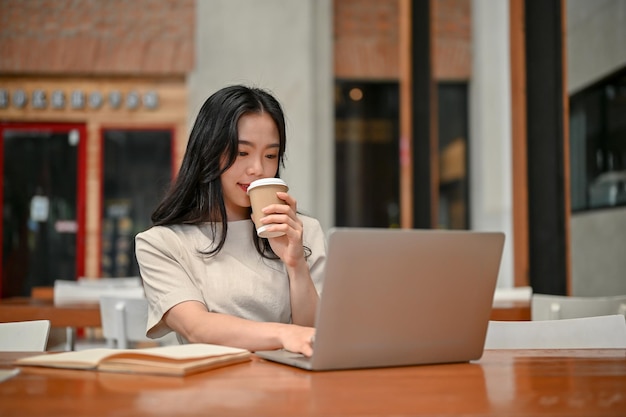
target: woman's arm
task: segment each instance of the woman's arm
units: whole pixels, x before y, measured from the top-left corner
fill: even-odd
[[[278,191],[277,196],[287,204],[274,204],[266,207],[262,210],[266,216],[260,220],[265,224],[271,224],[267,230],[274,231],[283,231],[285,235],[268,239],[274,252],[285,264],[290,284],[290,294],[292,318],[292,322],[299,325],[312,327],[315,323],[316,310],[319,297],[312,280],[309,267],[306,261],[303,243],[303,223],[296,213],[296,201],[287,193]]]
[[[301,353],[307,356],[311,356],[313,351],[312,344],[315,329],[292,324],[252,321],[224,314],[208,312],[205,305],[197,301],[185,301],[171,308],[164,316],[164,320],[167,325],[191,343],[209,343],[244,348],[252,351],[261,350],[270,350],[282,348],[294,352]]]
[[[292,322],[299,325],[313,327],[315,324],[316,311],[319,297],[312,281],[309,268],[305,260],[293,267],[287,266],[287,270],[290,282],[290,297],[292,317]]]

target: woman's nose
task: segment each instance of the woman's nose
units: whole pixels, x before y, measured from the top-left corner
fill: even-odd
[[[252,158],[250,159],[250,163],[248,166],[248,175],[259,175],[261,174],[263,170],[263,166],[261,161],[257,158]]]

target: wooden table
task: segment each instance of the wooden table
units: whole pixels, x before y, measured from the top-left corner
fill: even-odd
[[[501,301],[495,301],[492,307],[491,320],[502,321],[526,321],[531,320],[531,304],[529,300],[522,301],[520,300],[513,300],[507,301],[503,300]]]
[[[70,327],[74,328],[87,327],[101,327],[101,317],[98,303],[86,303],[61,306],[55,306],[52,299],[21,297],[0,299],[0,322],[20,321],[46,319],[50,320],[52,327]],[[530,303],[526,301],[503,301],[494,303],[490,320],[530,320]]]
[[[101,327],[101,321],[99,303],[85,303],[60,306],[55,306],[53,302],[49,300],[43,300],[26,297],[15,297],[0,300],[0,322],[35,320],[45,319],[50,320],[52,327]]]
[[[0,322],[22,321],[46,319],[51,321],[51,327],[63,327],[67,329],[66,344],[65,350],[74,350],[76,335],[76,328],[101,327],[101,317],[98,303],[86,303],[61,306],[54,306],[51,289],[41,288],[34,292],[33,297],[14,297],[0,300]],[[530,302],[524,301],[503,301],[494,303],[490,320],[530,320]],[[35,296],[40,289],[43,295]]]
[[[626,348],[617,350],[485,351],[482,360],[471,363],[325,372],[309,372],[255,358],[251,362],[229,366],[182,378],[146,376],[23,367],[18,375],[0,384],[0,415],[4,417],[59,416],[263,416],[456,416],[546,416],[591,417],[626,416]],[[13,359],[24,354],[0,353],[0,366],[9,366]]]
[[[39,320],[51,320],[51,327],[63,327],[67,329],[67,350],[74,350],[76,328],[101,327],[101,319],[99,303],[85,303],[59,306],[55,306],[52,300],[40,299],[25,297],[13,297],[0,300],[0,322],[5,322]]]

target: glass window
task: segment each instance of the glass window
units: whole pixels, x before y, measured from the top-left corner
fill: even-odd
[[[571,200],[572,210],[577,211],[626,205],[626,68],[613,75],[575,94],[570,97],[570,140]]]
[[[336,81],[335,108],[335,129],[336,225],[351,227],[399,227],[399,87],[397,82],[374,82]]]
[[[438,121],[439,165],[439,211],[438,215],[439,227],[445,229],[469,229],[468,172],[468,124],[467,83],[439,83],[438,88]]]
[[[151,227],[151,215],[172,178],[172,130],[104,130],[103,135],[103,195],[101,277],[119,277],[139,275],[134,248],[134,238],[136,234]]]

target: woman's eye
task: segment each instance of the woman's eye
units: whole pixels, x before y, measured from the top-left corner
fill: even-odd
[[[266,158],[270,159],[274,159],[277,158],[277,155],[273,154],[269,154],[271,155],[266,155]]]
[[[247,156],[248,154],[247,152],[243,151],[239,151],[238,155],[241,156]]]

